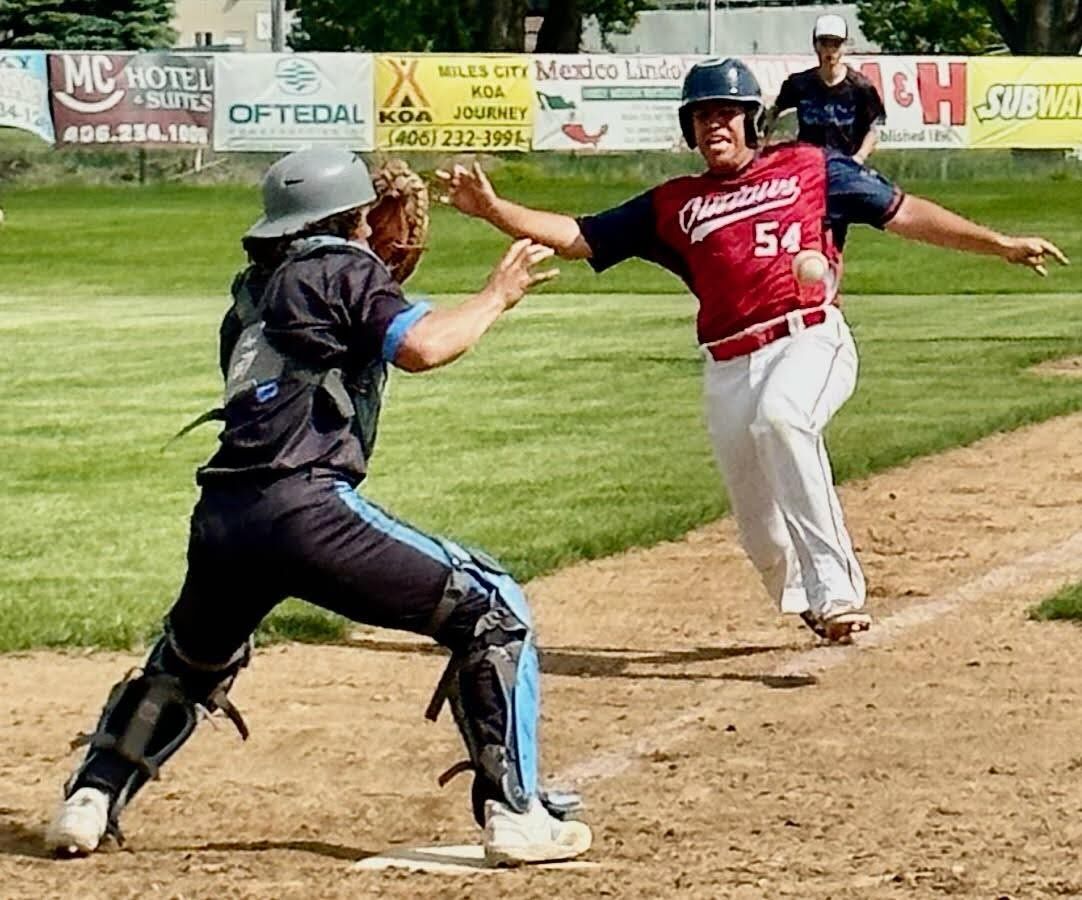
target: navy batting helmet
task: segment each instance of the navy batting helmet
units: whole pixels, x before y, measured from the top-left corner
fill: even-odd
[[[684,80],[679,115],[682,132],[690,148],[695,148],[696,144],[690,109],[698,102],[710,100],[724,100],[736,102],[749,107],[749,115],[747,121],[747,140],[749,147],[757,144],[764,111],[761,88],[756,78],[747,65],[735,58],[718,59],[714,58],[695,64],[688,72]]]

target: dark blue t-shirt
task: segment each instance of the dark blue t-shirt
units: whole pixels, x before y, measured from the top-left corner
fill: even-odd
[[[776,111],[796,107],[799,124],[799,140],[829,149],[833,149],[850,156],[857,152],[872,126],[885,122],[885,110],[879,94],[874,85],[862,74],[847,67],[846,76],[836,85],[825,85],[816,68],[790,75],[783,84],[775,103]]]

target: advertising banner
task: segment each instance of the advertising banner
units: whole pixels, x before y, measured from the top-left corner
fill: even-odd
[[[965,147],[968,139],[966,111],[966,57],[868,56],[852,55],[845,58],[846,63],[869,79],[877,89],[885,107],[885,124],[879,126],[879,147],[883,149]],[[815,67],[818,63],[814,55],[802,56],[749,56],[746,61],[759,81],[768,107],[773,104],[784,80],[789,74]]]
[[[677,116],[683,75],[701,56],[583,55],[543,55],[530,59],[535,97],[534,149],[570,150],[634,150],[677,149],[684,147]],[[884,57],[852,56],[846,60],[877,87],[886,109],[886,123],[880,127],[880,148],[965,147],[968,139],[966,96],[967,86],[966,59],[961,57]],[[788,75],[816,66],[814,55],[762,56],[745,58],[761,86],[766,106],[771,107]]]
[[[1048,58],[998,57],[994,58],[974,58],[969,61],[969,82],[970,146],[976,148],[1070,148],[1082,146],[1082,58]]]
[[[848,64],[866,76],[877,87],[886,109],[886,123],[879,129],[879,146],[884,149],[921,148],[962,148],[969,144],[969,123],[967,117],[967,59],[963,57],[934,57],[890,56],[868,57],[853,56],[847,59]]]
[[[533,133],[533,148],[539,150],[660,150],[681,148],[683,141],[677,115],[684,75],[701,56],[540,55],[530,58],[536,106]]]
[[[212,65],[209,57],[160,51],[133,54],[87,53],[49,53],[49,76],[52,108],[58,145],[124,144],[178,147],[208,145],[213,103]]]
[[[764,55],[760,56],[750,56],[743,59],[752,71],[759,83],[763,93],[765,103],[768,109],[772,105],[778,94],[785,79],[791,74],[805,70],[816,65],[817,61],[815,56],[790,55],[780,56]]]
[[[0,127],[13,127],[32,132],[51,144],[55,140],[49,108],[46,54],[41,51],[12,51],[0,51]]]
[[[500,151],[530,149],[533,128],[534,100],[530,74],[530,58],[525,55],[376,55],[377,146],[382,150]]]
[[[215,59],[215,109],[214,146],[217,151],[288,151],[315,146],[339,146],[357,150],[374,150],[373,58],[370,54],[334,53],[293,54],[254,53],[246,54],[219,54]]]

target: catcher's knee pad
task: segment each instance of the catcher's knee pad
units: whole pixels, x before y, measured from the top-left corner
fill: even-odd
[[[76,739],[75,746],[87,745],[86,757],[67,784],[68,796],[81,787],[90,785],[104,790],[111,795],[110,826],[118,834],[117,821],[121,810],[147,781],[158,777],[160,768],[188,739],[198,723],[200,706],[210,712],[220,709],[228,715],[246,740],[248,729],[226,695],[238,673],[250,660],[251,644],[247,643],[228,661],[220,667],[208,667],[195,664],[180,654],[167,627],[165,633],[152,648],[142,671],[134,670],[112,688],[94,732]]]
[[[469,754],[469,761],[454,767],[439,779],[442,784],[462,770],[475,770],[474,813],[479,823],[483,821],[485,799],[498,799],[521,813],[527,811],[531,798],[538,795],[538,749],[537,726],[539,706],[540,671],[530,611],[521,587],[492,560],[449,543],[445,546],[454,564],[444,593],[442,629],[435,634],[454,651],[426,714],[435,721],[444,701],[448,702]],[[446,639],[448,629],[456,636],[465,632],[469,637],[457,643]]]

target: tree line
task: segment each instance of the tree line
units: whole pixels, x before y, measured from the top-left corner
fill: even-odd
[[[287,7],[299,13],[300,26],[288,37],[291,48],[310,51],[437,52],[524,51],[526,14],[543,16],[535,51],[576,53],[581,44],[584,21],[595,16],[603,36],[628,32],[640,12],[655,6],[653,0],[460,0],[459,4],[436,0],[287,0]],[[888,52],[976,54],[1004,47],[1013,54],[1078,54],[1082,46],[1082,0],[856,0],[862,32]],[[176,0],[0,0],[0,48],[125,50],[173,47],[177,37],[172,27]]]

